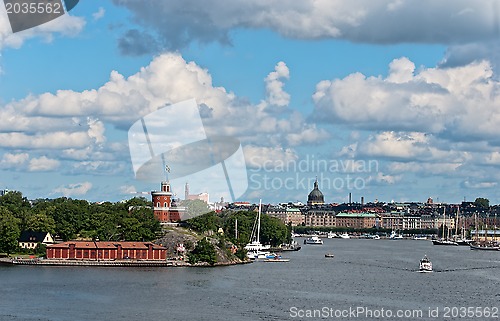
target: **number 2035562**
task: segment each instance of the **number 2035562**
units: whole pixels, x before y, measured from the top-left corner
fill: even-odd
[[[24,2],[20,3],[5,3],[5,7],[8,14],[40,14],[45,13],[52,14],[50,13],[57,14],[64,13],[62,8],[61,3],[56,2],[52,3],[51,2],[45,3]]]
[[[448,318],[490,318],[495,319],[499,318],[499,307],[444,307],[443,312],[443,317]]]

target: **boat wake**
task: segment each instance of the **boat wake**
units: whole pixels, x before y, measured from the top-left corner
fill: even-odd
[[[500,265],[496,265],[496,266],[476,267],[464,268],[446,269],[440,270],[435,270],[435,272],[450,272],[459,271],[478,270],[495,269],[499,269],[500,267]]]
[[[340,263],[349,264],[354,264],[360,266],[366,266],[383,268],[402,271],[415,272],[421,272],[418,270],[413,269],[415,268],[408,268],[391,266],[375,264],[371,263],[364,263],[348,261],[343,261]],[[498,265],[491,266],[475,267],[463,268],[441,269],[434,269],[433,272],[441,273],[446,272],[466,271],[471,270],[479,270],[496,269],[500,269],[500,264]]]

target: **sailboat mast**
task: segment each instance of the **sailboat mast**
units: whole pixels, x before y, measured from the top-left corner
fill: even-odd
[[[238,221],[239,220],[235,219],[235,238],[237,241],[238,237]]]
[[[497,222],[497,213],[495,213],[494,229],[494,232],[493,241],[496,242],[496,238]]]
[[[446,215],[446,207],[443,207],[443,216],[442,233],[442,238],[445,239],[446,239],[445,235],[445,231]]]
[[[258,218],[257,236],[257,241],[260,242],[260,227],[261,211],[261,198],[259,201]]]
[[[458,233],[459,217],[459,207],[457,207],[456,219],[455,224],[455,238],[458,238]]]
[[[476,238],[476,242],[480,241],[479,240],[478,229],[478,224],[477,213],[475,213],[474,216],[475,220]]]

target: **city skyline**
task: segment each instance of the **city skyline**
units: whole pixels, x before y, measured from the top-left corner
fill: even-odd
[[[500,130],[497,124],[500,114],[499,54],[500,50],[500,6],[497,1],[378,1],[357,0],[348,4],[340,1],[287,3],[273,1],[266,3],[240,3],[213,1],[200,6],[194,2],[160,1],[145,3],[132,0],[81,1],[67,14],[32,29],[12,33],[4,6],[0,5],[0,189],[19,190],[30,199],[66,196],[94,201],[117,201],[150,192],[165,178],[159,177],[157,183],[147,183],[135,179],[126,132],[136,121],[169,105],[192,99],[197,102],[206,137],[226,136],[239,140],[246,162],[248,189],[239,200],[255,202],[262,198],[268,203],[305,201],[317,178],[327,203],[344,203],[352,192],[353,200],[396,202],[433,200],[449,203],[472,201],[478,197],[488,198],[491,204],[499,204]],[[207,185],[201,176],[187,181],[193,194],[208,192],[212,200],[231,199],[227,191]],[[185,185],[177,183],[172,192],[182,198]],[[244,186],[240,177],[229,182],[233,186]],[[172,165],[170,175],[174,176],[179,169]]]

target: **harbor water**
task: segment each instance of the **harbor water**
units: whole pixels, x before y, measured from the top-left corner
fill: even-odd
[[[303,245],[300,251],[282,253],[290,262],[259,262],[243,265],[209,268],[187,268],[153,267],[149,268],[19,266],[0,266],[0,320],[69,320],[205,320],[209,321],[224,320],[436,320],[498,320],[500,303],[500,252],[472,251],[467,247],[449,246],[433,246],[430,241],[398,240],[324,239],[324,245]],[[434,265],[434,273],[417,273],[419,261],[426,254]],[[325,253],[334,253],[334,258],[326,258]]]

